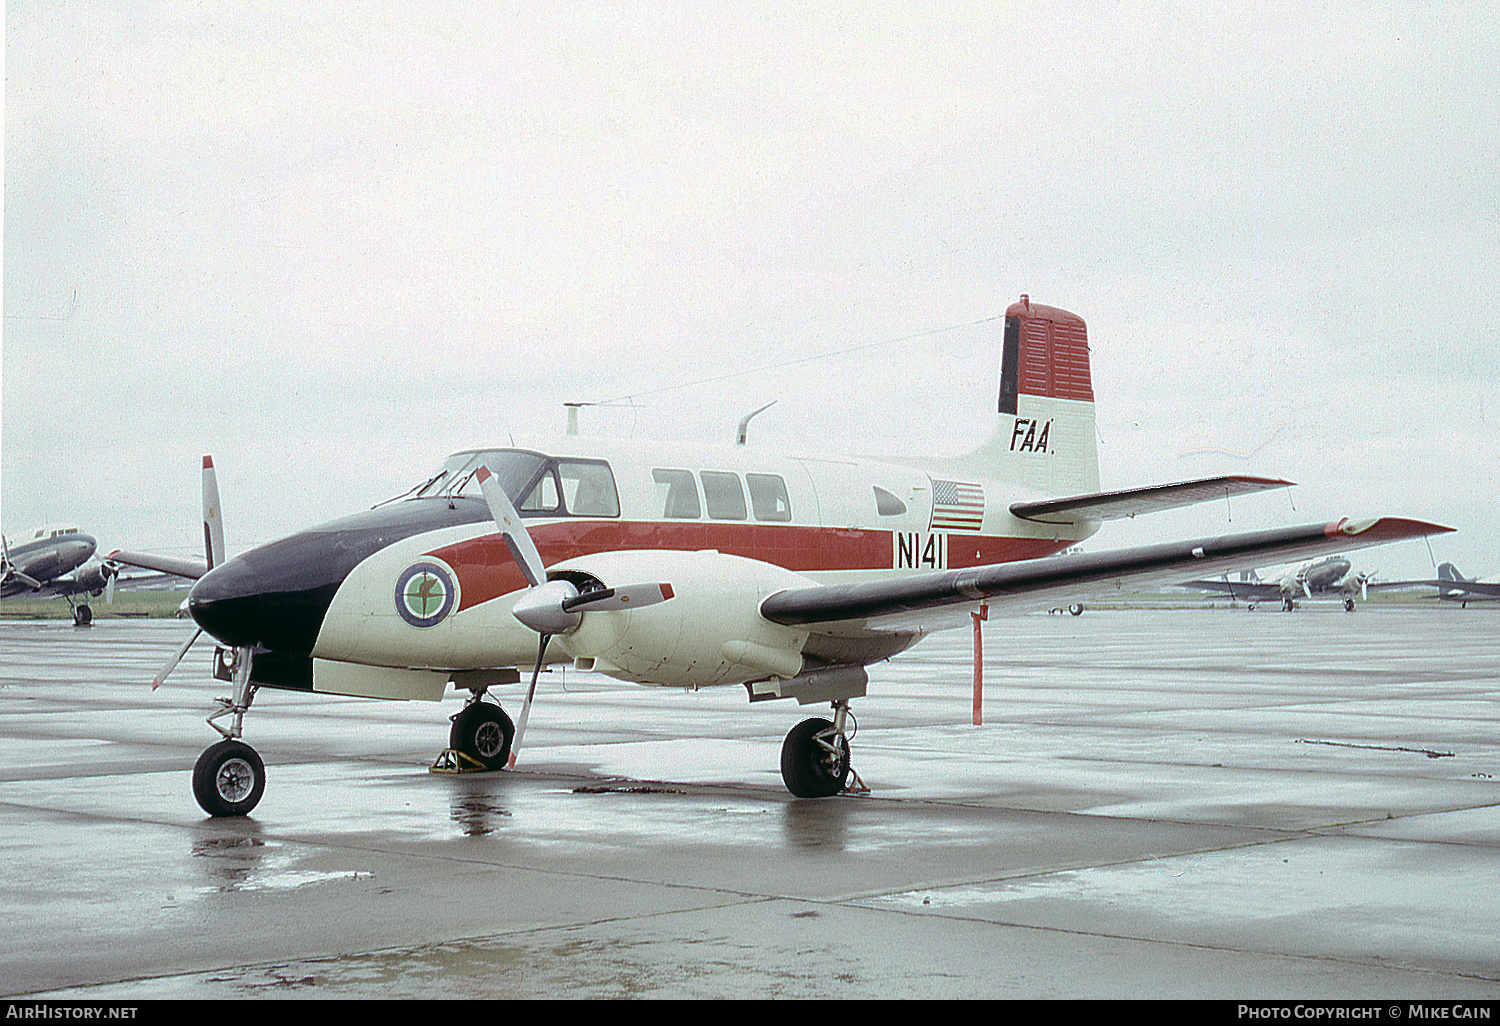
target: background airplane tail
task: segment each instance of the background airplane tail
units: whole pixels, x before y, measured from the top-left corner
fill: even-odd
[[[1439,580],[1457,581],[1461,582],[1466,580],[1451,562],[1444,562],[1438,566],[1437,572]]]
[[[1064,310],[1032,303],[1026,295],[1006,309],[996,427],[990,437],[966,458],[982,473],[1050,495],[1061,496],[1098,492],[1099,482],[1095,420],[1086,327],[1082,318]]]

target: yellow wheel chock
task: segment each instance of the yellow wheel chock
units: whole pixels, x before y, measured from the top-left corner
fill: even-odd
[[[445,749],[439,755],[428,771],[435,773],[456,774],[478,772],[489,772],[488,768],[469,755],[455,749]]]

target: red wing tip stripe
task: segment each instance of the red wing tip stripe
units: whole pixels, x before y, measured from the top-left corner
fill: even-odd
[[[1419,537],[1434,534],[1451,533],[1457,529],[1412,519],[1386,517],[1356,521],[1344,518],[1326,525],[1324,532],[1327,537],[1368,535],[1372,537],[1393,538]]]

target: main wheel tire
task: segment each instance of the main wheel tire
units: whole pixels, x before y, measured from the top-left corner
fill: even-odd
[[[833,796],[844,790],[850,769],[850,752],[847,738],[841,735],[835,738],[832,752],[817,736],[833,729],[833,724],[825,719],[813,718],[801,722],[787,734],[781,753],[781,770],[784,782],[790,792],[799,797],[813,798]]]
[[[193,776],[194,795],[200,805],[211,817],[246,816],[258,803],[265,788],[265,770],[263,762],[253,748],[237,740],[225,740],[206,749],[198,759]]]
[[[450,734],[450,747],[474,759],[487,769],[502,769],[508,764],[514,733],[514,726],[509,716],[500,707],[484,702],[474,702],[455,716]]]
[[[92,612],[91,607],[85,603],[77,606],[74,610],[74,618],[75,626],[87,626],[92,624]]]

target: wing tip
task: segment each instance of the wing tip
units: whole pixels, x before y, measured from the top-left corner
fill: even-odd
[[[1341,536],[1395,539],[1426,536],[1455,532],[1456,528],[1408,518],[1382,517],[1353,520],[1346,517],[1328,524],[1325,528],[1325,534],[1330,537]]]

